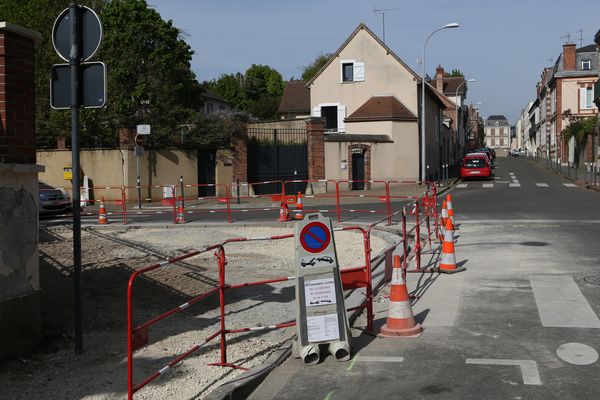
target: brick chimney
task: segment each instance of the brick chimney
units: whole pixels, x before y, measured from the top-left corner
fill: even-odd
[[[576,70],[576,45],[573,43],[565,43],[563,46],[563,66],[564,70]]]
[[[443,93],[443,83],[444,71],[443,66],[442,68],[439,64],[437,68],[436,66],[435,82],[435,86],[437,90]]]

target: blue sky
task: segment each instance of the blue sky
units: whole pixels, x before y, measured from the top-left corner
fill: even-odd
[[[458,22],[462,27],[438,32],[428,42],[426,54],[427,73],[432,76],[438,63],[448,71],[457,67],[469,78],[476,78],[477,82],[470,84],[467,102],[480,103],[480,112],[485,117],[492,114],[505,114],[513,124],[523,108],[535,95],[535,85],[544,66],[552,65],[562,50],[566,33],[579,46],[579,30],[583,29],[583,45],[592,44],[594,35],[600,29],[599,8],[597,1],[572,0],[568,2],[521,0],[398,1],[382,0],[305,0],[301,1],[275,0],[146,0],[166,19],[172,19],[175,25],[185,32],[185,39],[195,52],[192,66],[199,80],[211,80],[224,73],[244,72],[251,64],[266,64],[279,71],[285,79],[300,77],[302,66],[310,64],[320,53],[334,52],[362,21],[382,38],[382,17],[372,9],[398,8],[385,14],[386,44],[415,71],[420,74],[421,69],[416,60],[421,58],[424,41],[431,31],[450,22]]]

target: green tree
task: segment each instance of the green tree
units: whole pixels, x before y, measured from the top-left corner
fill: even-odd
[[[244,91],[244,76],[240,73],[234,74],[222,74],[219,79],[208,82],[204,82],[204,85],[207,90],[216,94],[222,97],[230,103],[234,109],[241,110],[246,109],[246,99]]]
[[[450,73],[449,76],[452,77],[464,77],[464,74],[458,69],[454,68]]]
[[[322,53],[317,56],[313,62],[309,65],[302,68],[302,73],[301,77],[303,81],[308,81],[313,78],[316,74],[331,57],[334,53],[328,53],[324,54]]]

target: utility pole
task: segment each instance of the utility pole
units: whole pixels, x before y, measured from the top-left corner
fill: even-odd
[[[385,12],[397,10],[399,10],[399,8],[394,8],[378,9],[374,8],[373,11],[374,13],[383,15],[382,16],[382,20],[383,40],[384,45],[385,43]]]

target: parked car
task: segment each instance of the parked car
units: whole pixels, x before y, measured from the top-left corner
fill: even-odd
[[[517,149],[511,149],[508,154],[509,156],[514,157],[518,157],[519,155],[519,150]]]
[[[492,175],[492,170],[488,157],[483,153],[477,153],[473,154],[469,154],[465,156],[461,165],[461,177],[463,180],[470,179],[489,179]]]
[[[493,151],[493,149],[485,147],[486,148],[482,148],[474,150],[467,155],[482,153],[485,153],[489,160],[491,168],[495,168],[495,163],[494,161],[496,156],[495,155],[495,151]]]
[[[522,148],[521,147],[518,151],[520,156],[522,156],[526,155],[526,150]]]
[[[56,188],[42,182],[38,182],[39,196],[39,213],[44,214],[61,213],[70,211],[72,207],[71,199],[68,193],[62,188]]]
[[[485,152],[481,151],[483,152],[476,152],[467,154],[467,156],[481,156],[485,157],[486,160],[492,169],[495,168],[494,162],[493,161],[490,157],[490,156],[489,152]]]

